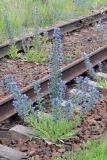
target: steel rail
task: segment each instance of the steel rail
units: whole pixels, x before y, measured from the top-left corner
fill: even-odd
[[[84,64],[84,59],[82,58],[80,58],[74,62],[70,64],[69,64],[63,68],[62,72],[62,76],[63,80],[67,81],[65,82],[67,83],[69,82],[78,76],[82,74],[87,71],[87,69]],[[7,119],[15,114],[16,114],[16,112],[13,106],[12,101],[13,99],[11,95],[5,98],[0,101],[0,122],[1,122]],[[92,63],[93,67],[97,65],[98,63],[103,61],[106,60],[107,60],[107,46],[106,46],[104,47],[103,47],[97,50],[90,54],[90,59]],[[43,97],[44,96],[48,95],[48,87],[49,77],[48,75],[42,79],[39,80],[39,81],[41,88],[41,92],[43,93]],[[33,101],[35,100],[35,96],[32,85],[28,85],[28,86],[23,88],[21,91],[23,93],[27,94],[32,100]]]
[[[103,20],[107,19],[107,9],[104,10],[104,11],[96,13],[86,17],[75,20],[71,22],[66,23],[56,26],[57,27],[61,29],[61,34],[68,33],[66,32],[71,32],[84,27],[87,26],[88,26],[96,22],[101,19],[105,19]],[[10,46],[8,41],[6,42],[5,43],[0,45],[0,58],[1,58],[7,55],[9,50],[9,46]],[[15,41],[18,51],[23,50],[22,45],[22,38],[16,38]],[[54,28],[49,28],[45,30],[41,30],[40,33],[42,36],[43,34],[43,32],[46,31],[48,32],[49,38],[50,39],[52,39],[53,32]],[[26,39],[30,37],[31,39],[31,45],[32,47],[33,33],[32,33],[28,35],[26,35]]]

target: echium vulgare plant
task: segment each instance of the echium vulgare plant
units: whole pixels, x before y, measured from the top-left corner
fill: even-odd
[[[36,100],[35,100],[37,105],[32,107],[32,103],[27,96],[20,93],[19,89],[13,79],[10,75],[5,76],[5,83],[7,87],[12,94],[14,99],[13,104],[15,107],[19,115],[23,118],[25,122],[27,122],[29,127],[31,127],[31,133],[32,137],[43,139],[46,141],[51,141],[52,143],[56,143],[60,141],[63,142],[64,139],[66,139],[70,138],[76,133],[75,130],[76,125],[78,124],[80,119],[80,115],[76,116],[74,113],[75,103],[70,103],[72,102],[71,100],[67,100],[64,107],[61,104],[65,94],[65,83],[66,82],[62,81],[61,74],[61,67],[62,63],[61,52],[61,41],[60,30],[61,29],[57,28],[54,31],[53,41],[52,52],[51,50],[50,61],[50,68],[49,66],[50,73],[49,83],[50,97],[50,110],[49,114],[45,113],[44,104],[43,104],[40,86],[38,82],[34,80],[33,83],[34,91],[36,95]],[[88,99],[92,99],[94,103],[94,99],[87,97],[85,101],[83,99],[83,102],[87,102],[88,104]],[[86,106],[90,107],[92,107],[88,105],[93,105],[93,103],[91,103]],[[83,107],[84,110],[84,104],[82,107]],[[94,96],[94,91],[93,94]]]
[[[100,86],[101,87],[107,89],[107,80],[104,78],[97,75],[96,74],[94,68],[93,69],[92,65],[90,61],[90,59],[88,55],[89,54],[83,53],[83,56],[85,64],[89,72],[90,76],[91,76],[97,81]],[[99,61],[98,66],[100,71],[102,71],[102,63],[100,62]]]
[[[61,79],[61,66],[62,62],[61,55],[61,41],[60,30],[55,28],[54,32],[53,43],[52,51],[50,57],[50,81],[49,85],[50,91],[50,97],[51,101],[50,105],[51,107],[50,112],[48,115],[44,113],[44,109],[42,101],[42,97],[40,93],[40,86],[37,81],[33,81],[34,91],[36,94],[36,98],[37,106],[35,106],[35,111],[31,106],[32,106],[31,100],[29,100],[27,96],[20,93],[19,89],[13,79],[10,75],[5,76],[5,83],[10,92],[13,94],[14,99],[13,104],[15,107],[20,116],[24,119],[32,129],[32,136],[37,138],[41,138],[52,142],[55,143],[59,140],[66,139],[72,137],[75,133],[73,129],[76,124],[69,121],[70,117],[70,114],[72,110],[72,105],[69,100],[68,102],[67,100],[66,105],[61,111],[61,104],[64,94],[64,83]],[[36,109],[37,107],[39,110]]]
[[[15,59],[19,57],[17,48],[15,44],[15,42],[13,38],[13,33],[11,29],[10,21],[9,20],[8,14],[5,10],[3,13],[4,17],[5,28],[7,33],[10,45],[9,52],[9,54],[8,54],[11,59]]]
[[[104,24],[103,20],[101,19],[97,22],[99,23],[95,23],[97,24],[95,25],[97,30],[96,30],[99,36],[103,38],[102,39],[104,42],[104,44],[107,44],[107,29],[105,25]]]
[[[37,40],[34,40],[32,49],[30,46],[31,46],[31,38],[23,38],[22,45],[25,53],[23,57],[23,60],[26,62],[32,62],[36,64],[40,64],[48,60],[49,52],[49,50],[47,46],[48,33],[46,32],[44,32],[43,36],[40,40],[40,36],[38,33],[37,37],[38,36]]]
[[[34,34],[33,43],[32,41],[33,46],[31,49],[30,45],[31,47],[31,38],[26,38],[26,34],[23,34],[23,37],[22,44],[25,54],[23,58],[24,61],[29,62],[33,62],[37,64],[39,64],[43,63],[43,62],[48,60],[49,52],[49,44],[47,44],[48,37],[48,33],[46,32],[43,33],[43,36],[40,35],[39,30],[40,17],[39,16],[39,12],[36,8],[35,16],[34,29]]]
[[[90,61],[90,59],[87,53],[84,52],[83,55],[85,65],[87,68],[89,72],[90,76],[92,76],[92,78],[95,74],[95,72]]]
[[[103,62],[100,62],[98,63],[99,71],[102,72],[102,66],[103,68],[102,63]]]
[[[88,77],[84,78],[81,76],[79,77],[77,77],[75,81],[76,83],[74,89],[75,87],[75,94],[72,94],[71,99],[72,103],[76,104],[74,105],[76,106],[80,106],[81,110],[80,114],[83,116],[83,115],[87,110],[91,110],[91,108],[95,105],[96,101],[99,97],[99,92],[94,86],[90,85],[89,81],[91,80]]]
[[[15,43],[13,37],[13,32],[12,32],[9,19],[8,14],[5,10],[3,13],[5,25],[5,27],[8,37],[9,40],[11,45]]]
[[[50,94],[51,104],[53,112],[57,112],[54,114],[59,114],[60,111],[61,103],[63,99],[64,93],[65,83],[66,82],[62,81],[61,77],[62,73],[61,74],[62,69],[61,71],[62,67],[61,69],[62,64],[61,49],[61,40],[60,29],[58,28],[56,29],[54,29],[53,44],[51,53],[50,58],[50,67],[49,65],[50,73],[50,81],[49,86]],[[61,117],[58,115],[59,119]],[[59,109],[59,113],[58,111]]]
[[[96,26],[97,30],[101,32],[104,31],[104,25],[102,20],[101,18],[98,22],[97,24],[96,22]]]
[[[35,19],[34,24],[34,43],[33,41],[35,49],[37,50],[39,44],[38,43],[39,37],[39,33],[40,19],[40,14],[38,9],[36,8],[35,12],[35,16],[33,17],[35,17],[34,21]]]
[[[23,119],[25,119],[25,118],[29,113],[29,112],[33,113],[34,111],[34,107],[31,107],[32,103],[30,99],[29,101],[29,99],[25,94],[21,94],[21,93],[17,85],[17,83],[16,83],[11,75],[6,75],[4,78],[4,84],[5,84],[7,88],[13,96],[14,100],[13,101],[13,105],[15,108],[19,116]]]

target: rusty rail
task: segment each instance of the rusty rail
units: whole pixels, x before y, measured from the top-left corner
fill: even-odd
[[[55,27],[59,27],[61,29],[61,33],[63,34],[69,32],[71,32],[84,27],[87,26],[88,26],[96,22],[101,19],[105,19],[103,20],[107,19],[107,9],[104,10],[104,11],[96,13],[86,17],[72,21],[72,22],[65,23],[57,26]],[[7,42],[1,45],[0,46],[0,58],[1,58],[7,55],[9,50],[9,45],[10,47],[8,40]],[[22,50],[22,38],[19,38],[15,39],[15,41],[18,51]],[[50,29],[42,30],[40,32],[41,36],[45,30],[46,32],[47,30],[49,37],[49,39],[52,39],[53,32],[54,28],[48,28]],[[28,35],[27,34],[26,38],[30,37],[32,41],[33,39],[33,35],[32,33]],[[32,47],[32,43],[31,41],[31,45]]]
[[[62,72],[62,76],[63,80],[65,80],[67,84],[69,82],[78,76],[82,74],[87,71],[87,70],[84,64],[84,60],[85,59],[81,58],[63,68]],[[1,122],[14,115],[16,112],[12,104],[12,96],[8,96],[8,97],[1,100],[0,103],[0,122]],[[92,63],[93,67],[97,65],[100,60],[101,62],[107,59],[107,46],[105,46],[90,54],[90,59]],[[48,93],[48,79],[49,77],[48,76],[44,77],[45,78],[39,80],[40,85],[42,90],[41,90],[43,94],[43,96],[46,96]],[[34,101],[35,98],[35,94],[34,94],[32,85],[28,85],[28,86],[22,89],[21,91],[22,93],[26,93],[29,97],[30,98]]]

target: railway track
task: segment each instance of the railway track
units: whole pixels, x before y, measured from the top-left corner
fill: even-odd
[[[64,24],[65,25],[58,26],[61,30],[61,32],[62,34],[76,30],[92,24],[96,22],[100,19],[106,19],[107,11],[107,10],[105,10],[101,13],[97,13],[93,15],[71,22]],[[81,58],[63,68],[62,73],[62,77],[67,83],[69,82],[78,76],[82,74],[87,70],[84,64],[84,62],[83,58]],[[13,99],[11,95],[7,97],[0,100],[0,122],[1,122],[16,114],[16,112],[13,107],[12,102]],[[107,46],[103,47],[90,54],[90,59],[92,63],[93,67],[97,65],[99,61],[100,62],[101,62],[107,59]],[[39,80],[39,82],[41,87],[41,91],[43,94],[43,96],[46,96],[48,93],[48,76],[47,76],[42,79]],[[34,94],[32,85],[27,85],[29,86],[25,87],[20,91],[23,93],[27,94],[32,101],[34,101],[35,96]],[[0,46],[0,58],[8,54],[9,42],[5,44]],[[15,41],[18,48],[18,50],[22,50],[22,48],[21,43],[22,39],[19,39]],[[52,37],[53,32],[53,28],[47,30],[49,34],[49,39],[53,38]],[[43,34],[43,31],[41,31],[41,34]],[[33,36],[30,37],[33,39]]]
[[[63,80],[65,80],[67,84],[69,82],[78,76],[82,74],[87,71],[87,69],[84,64],[84,60],[85,59],[81,58],[63,68],[62,72],[62,76]],[[16,115],[16,111],[14,109],[12,105],[12,96],[9,96],[5,98],[0,101],[0,122],[1,122],[14,115],[15,113]],[[102,48],[101,48],[94,52],[90,54],[90,59],[92,63],[93,67],[97,65],[98,63],[103,61],[107,59],[107,46]],[[44,77],[45,78],[39,80],[40,85],[41,87],[41,91],[43,94],[43,96],[46,96],[48,93],[48,79],[49,77],[48,76]],[[34,94],[32,85],[28,85],[28,86],[22,89],[21,92],[26,94],[28,95],[30,99],[34,100],[35,96]]]

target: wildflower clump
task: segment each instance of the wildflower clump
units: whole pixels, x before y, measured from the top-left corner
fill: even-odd
[[[40,35],[39,29],[40,19],[39,12],[36,8],[35,15],[34,30],[34,37],[32,42],[32,40],[29,36],[29,38],[26,38],[25,29],[23,33],[25,34],[23,34],[22,43],[23,49],[25,53],[23,57],[23,60],[26,62],[32,62],[36,64],[41,64],[46,61],[48,60],[49,52],[49,45],[47,41],[48,39],[48,32],[44,32],[43,35]],[[33,46],[31,45],[33,44]],[[31,47],[32,46],[32,49]]]
[[[15,59],[19,57],[18,51],[16,46],[15,43],[14,39],[13,38],[13,33],[11,29],[10,23],[8,15],[6,11],[4,11],[3,17],[4,15],[4,20],[6,32],[8,36],[10,46],[9,49],[9,54],[8,54],[11,59]]]
[[[94,68],[93,69],[92,65],[90,61],[90,59],[88,55],[89,54],[84,53],[83,56],[85,65],[89,72],[90,76],[94,78],[98,83],[100,87],[107,89],[107,82],[106,78],[101,77],[96,75]],[[99,71],[102,72],[102,63],[100,62],[98,63]]]
[[[61,105],[64,95],[65,83],[62,79],[61,77],[62,75],[61,71],[62,72],[61,68],[62,64],[61,49],[61,39],[60,30],[59,28],[54,30],[53,40],[53,44],[51,53],[50,58],[50,63],[49,70],[50,74],[49,79],[50,79],[49,86],[50,96],[52,111],[53,116],[56,120],[60,118],[61,118]]]
[[[26,115],[27,117],[30,112],[34,113],[32,112],[34,112],[34,107],[31,107],[32,103],[31,102],[26,94],[21,94],[21,93],[18,87],[16,82],[14,80],[11,75],[7,75],[4,77],[5,81],[4,82],[7,88],[13,96],[13,105],[15,108],[19,116],[23,119],[25,119]]]
[[[90,61],[90,59],[88,55],[87,53],[86,55],[85,51],[83,54],[84,62],[89,72],[90,76],[92,76],[92,78],[95,74],[95,72]]]
[[[15,43],[13,38],[13,34],[11,28],[9,19],[8,15],[6,11],[3,12],[3,13],[5,25],[5,27],[8,37],[9,41],[11,45]]]
[[[80,100],[78,104],[80,104],[80,102],[81,102],[81,108],[82,114],[86,112],[88,110],[89,110],[95,105],[96,101],[99,97],[99,91],[93,86],[89,83],[90,81],[91,80],[87,77],[85,78],[81,77],[77,77],[76,80],[76,85],[78,89],[80,92],[81,90],[83,94],[82,94],[79,92],[79,95],[80,95],[81,95],[81,100],[81,101]],[[79,98],[80,96],[78,96]]]
[[[49,77],[49,84],[50,106],[50,111],[47,115],[45,112],[43,101],[41,93],[41,90],[39,82],[34,80],[33,82],[34,92],[36,95],[35,99],[36,103],[36,107],[34,104],[32,108],[32,103],[27,96],[20,93],[19,88],[18,88],[16,83],[10,75],[6,75],[5,78],[5,83],[10,92],[13,94],[13,104],[15,107],[20,116],[21,116],[31,129],[32,133],[31,132],[32,137],[43,139],[48,142],[49,140],[53,143],[58,143],[59,141],[63,142],[63,140],[71,138],[76,132],[75,133],[75,128],[79,122],[80,119],[82,114],[80,113],[84,113],[89,109],[91,109],[95,103],[97,98],[98,98],[97,94],[97,90],[91,87],[88,83],[89,79],[77,78],[76,80],[76,84],[77,88],[83,91],[83,93],[82,98],[79,93],[75,98],[71,98],[64,103],[66,104],[62,107],[62,103],[65,96],[65,83],[62,79],[62,62],[61,39],[61,35],[60,30],[61,29],[58,28],[54,29],[53,41],[52,50],[50,56]],[[81,110],[79,114],[75,115],[74,111],[80,104],[81,106]],[[84,93],[88,92],[88,94],[84,94]],[[77,104],[77,100],[78,98],[78,102]],[[82,99],[82,104],[81,102]]]
[[[98,22],[97,24],[96,22],[96,26],[95,24],[97,33],[101,38],[102,36],[102,40],[105,45],[107,42],[107,29],[105,25],[104,24],[103,20],[101,18]]]

